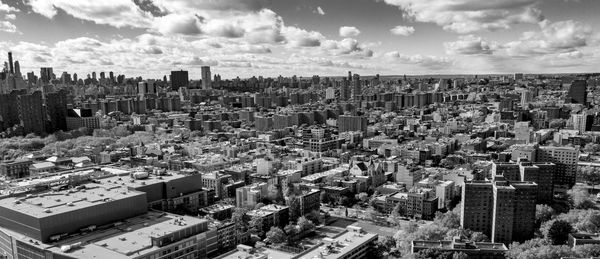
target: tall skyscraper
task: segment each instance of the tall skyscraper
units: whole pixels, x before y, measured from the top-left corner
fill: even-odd
[[[12,74],[14,74],[13,60],[12,56],[12,52],[8,52],[9,66],[9,72]]]
[[[584,80],[574,80],[569,87],[565,102],[570,103],[586,104],[587,100],[587,82]]]
[[[353,79],[353,96],[356,102],[357,96],[358,96],[362,94],[361,84],[360,77],[358,74],[354,74]]]
[[[48,83],[52,80],[53,74],[53,69],[50,67],[42,67],[40,71],[40,78],[43,83]]]
[[[95,81],[97,80],[96,72],[92,72],[92,80]]]
[[[105,79],[106,77],[105,76],[105,72],[100,72],[100,79]]]
[[[209,66],[203,66],[201,67],[202,81],[202,89],[212,89],[211,75],[210,68]]]
[[[20,66],[19,61],[15,61],[14,64],[15,74],[17,77],[21,77],[22,75],[20,70]]]
[[[178,91],[180,87],[187,87],[189,86],[189,82],[188,71],[185,71],[182,70],[178,71],[171,71],[171,86],[172,90],[177,91]]]
[[[73,80],[76,84],[78,81],[78,77],[77,73],[74,73],[73,76]]]
[[[340,98],[342,101],[346,101],[350,99],[351,98],[350,81],[344,78],[344,79],[341,85],[340,92]]]
[[[348,76],[347,80],[350,81],[352,81],[352,72],[350,71],[348,71]]]

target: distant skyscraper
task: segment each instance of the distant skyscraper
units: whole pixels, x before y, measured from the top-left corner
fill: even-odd
[[[201,67],[202,79],[202,88],[205,89],[212,89],[211,75],[210,68],[209,66],[203,66]]]
[[[43,83],[49,83],[51,80],[53,76],[53,69],[50,67],[42,67],[40,71],[40,77]]]
[[[182,70],[178,71],[171,71],[171,86],[172,90],[177,91],[178,91],[180,87],[187,87],[189,86],[189,82],[188,71],[185,71]]]
[[[100,79],[105,79],[106,77],[105,76],[105,72],[100,72]]]
[[[15,74],[17,77],[21,77],[22,76],[21,74],[19,61],[15,61],[14,64]]]
[[[354,74],[353,79],[353,96],[356,101],[357,96],[361,95],[362,93],[360,77],[358,74]]]
[[[521,92],[521,107],[523,107],[527,106],[527,104],[533,101],[533,93],[531,91],[527,90]]]
[[[346,79],[344,79],[341,85],[340,90],[340,100],[345,101],[349,100],[351,98],[350,81]]]
[[[348,71],[348,79],[347,77],[348,81],[352,81],[352,72],[350,71]]]
[[[95,81],[97,80],[96,72],[92,72],[92,80]]]
[[[587,98],[587,82],[584,80],[576,80],[571,83],[571,84],[568,90],[567,97],[568,98],[564,102],[571,103],[586,104]]]
[[[514,80],[522,80],[524,75],[522,74],[524,73],[515,73],[514,76]]]
[[[8,52],[9,66],[9,72],[12,74],[14,74],[13,60],[12,56],[12,52]]]
[[[34,73],[35,72],[30,72],[28,73],[27,74],[27,80],[29,84],[35,84],[37,83],[37,79]]]
[[[73,80],[76,84],[78,81],[78,77],[76,73],[74,73],[73,76]]]

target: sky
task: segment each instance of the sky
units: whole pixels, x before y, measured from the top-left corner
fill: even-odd
[[[260,76],[341,76],[349,71],[363,75],[404,75],[530,73],[572,73],[597,72],[600,64],[600,35],[596,28],[600,23],[600,1],[596,0],[100,0],[0,0],[0,52],[12,51],[14,59],[19,61],[22,73],[33,71],[39,75],[40,67],[53,67],[58,77],[64,71],[77,74],[81,78],[92,72],[112,72],[130,77],[161,78],[172,70],[188,70],[192,79],[201,78],[200,67],[208,64],[214,74],[219,74],[224,78]]]

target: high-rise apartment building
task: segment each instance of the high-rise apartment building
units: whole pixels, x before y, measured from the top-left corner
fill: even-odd
[[[40,78],[43,83],[48,83],[52,80],[53,74],[53,69],[50,67],[42,67],[40,71]]]
[[[576,175],[578,163],[579,150],[573,147],[561,147],[547,146],[539,147],[537,154],[537,162],[548,162],[556,164],[556,173],[554,181],[554,185],[564,185],[570,187],[574,185],[576,181]]]
[[[510,243],[513,241],[523,241],[533,237],[535,226],[535,211],[537,192],[537,184],[532,182],[519,182],[505,181],[501,179],[497,181],[466,181],[463,185],[462,191],[461,214],[461,225],[463,228],[481,232],[487,235],[494,242]]]
[[[587,82],[584,80],[574,80],[571,84],[568,90],[565,102],[568,103],[586,104],[587,100]]]
[[[361,82],[360,77],[358,74],[354,74],[353,79],[353,93],[352,93],[355,100],[358,99],[356,98],[362,94]]]
[[[210,67],[208,66],[203,66],[201,67],[202,81],[202,89],[208,90],[206,89],[212,89],[211,74]]]
[[[350,81],[345,79],[344,79],[341,84],[340,91],[340,100],[345,101],[349,100],[351,97]]]
[[[360,132],[366,133],[367,131],[367,127],[368,123],[367,118],[362,116],[357,116],[343,115],[338,117],[337,121],[338,129],[339,132],[356,131],[362,131]]]
[[[46,131],[50,133],[59,130],[67,131],[66,119],[67,115],[67,90],[62,90],[58,92],[48,93],[45,96],[44,101],[46,113]]]
[[[31,94],[22,94],[17,97],[17,106],[19,117],[19,119],[25,133],[35,133],[39,135],[45,132],[45,119],[43,105],[42,94],[39,90]]]
[[[188,71],[185,71],[181,70],[179,71],[171,71],[171,86],[172,90],[177,91],[178,91],[180,87],[189,87],[189,82]]]

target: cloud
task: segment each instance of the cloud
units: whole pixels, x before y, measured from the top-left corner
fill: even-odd
[[[324,15],[326,14],[325,11],[321,8],[323,7],[318,6],[314,12],[320,15]]]
[[[19,12],[19,10],[4,3],[0,1],[0,12],[4,12],[8,13],[11,12]]]
[[[359,43],[356,39],[346,38],[339,41],[332,40],[328,40],[324,41],[322,48],[330,55],[339,56],[346,55],[350,55],[358,57],[372,57],[374,53],[364,45]]]
[[[539,0],[493,0],[489,1],[473,0],[432,0],[428,1],[418,0],[384,0],[387,4],[399,7],[403,11],[406,18],[421,22],[434,23],[440,26],[445,30],[460,33],[471,33],[477,31],[492,31],[502,29],[509,29],[512,25],[520,23],[536,23],[544,20],[542,13],[537,7]]]
[[[203,31],[200,28],[200,24],[196,16],[184,14],[170,14],[165,16],[156,18],[155,27],[160,33],[167,35],[172,34],[195,35],[199,34]]]
[[[12,33],[16,33],[17,31],[17,29],[15,25],[8,21],[0,21],[0,31],[2,31]]]
[[[360,30],[355,27],[351,26],[341,26],[339,30],[339,35],[342,37],[348,38],[351,37],[355,37],[359,35],[361,33]]]
[[[61,9],[74,17],[79,19],[91,21],[98,24],[104,24],[113,26],[119,28],[123,27],[144,28],[148,28],[152,22],[152,15],[140,9],[133,1],[111,0],[94,1],[90,0],[73,1],[69,0],[29,0],[28,4],[31,6],[33,11],[51,19],[57,14],[57,9]]]
[[[414,27],[410,26],[405,26],[399,25],[395,27],[391,29],[390,28],[390,32],[395,35],[404,36],[409,36],[413,34],[414,34],[415,30]]]
[[[264,0],[192,0],[194,1],[186,0],[154,0],[154,4],[163,11],[176,12],[185,12],[185,10],[196,10],[219,11],[258,11],[266,7],[268,1]]]
[[[453,64],[453,61],[445,57],[429,56],[417,54],[418,55],[408,55],[400,53],[397,51],[391,51],[393,52],[388,52],[384,54],[384,58],[390,61],[406,64],[417,65],[430,69],[443,69],[448,67]]]
[[[509,56],[522,56],[543,55],[547,54],[573,52],[578,49],[589,45],[592,40],[593,34],[591,27],[575,21],[568,20],[552,23],[545,21],[540,23],[541,32],[525,32],[519,40],[508,42],[503,47]]]
[[[294,47],[316,47],[321,45],[321,41],[325,39],[325,38],[321,33],[313,31],[308,31],[295,27],[285,27],[283,30],[283,34],[289,43]]]
[[[444,45],[447,54],[471,55],[482,54],[492,54],[497,47],[495,43],[489,43],[481,38],[473,35],[467,35],[465,36],[460,36],[458,41],[450,42],[445,42]]]

